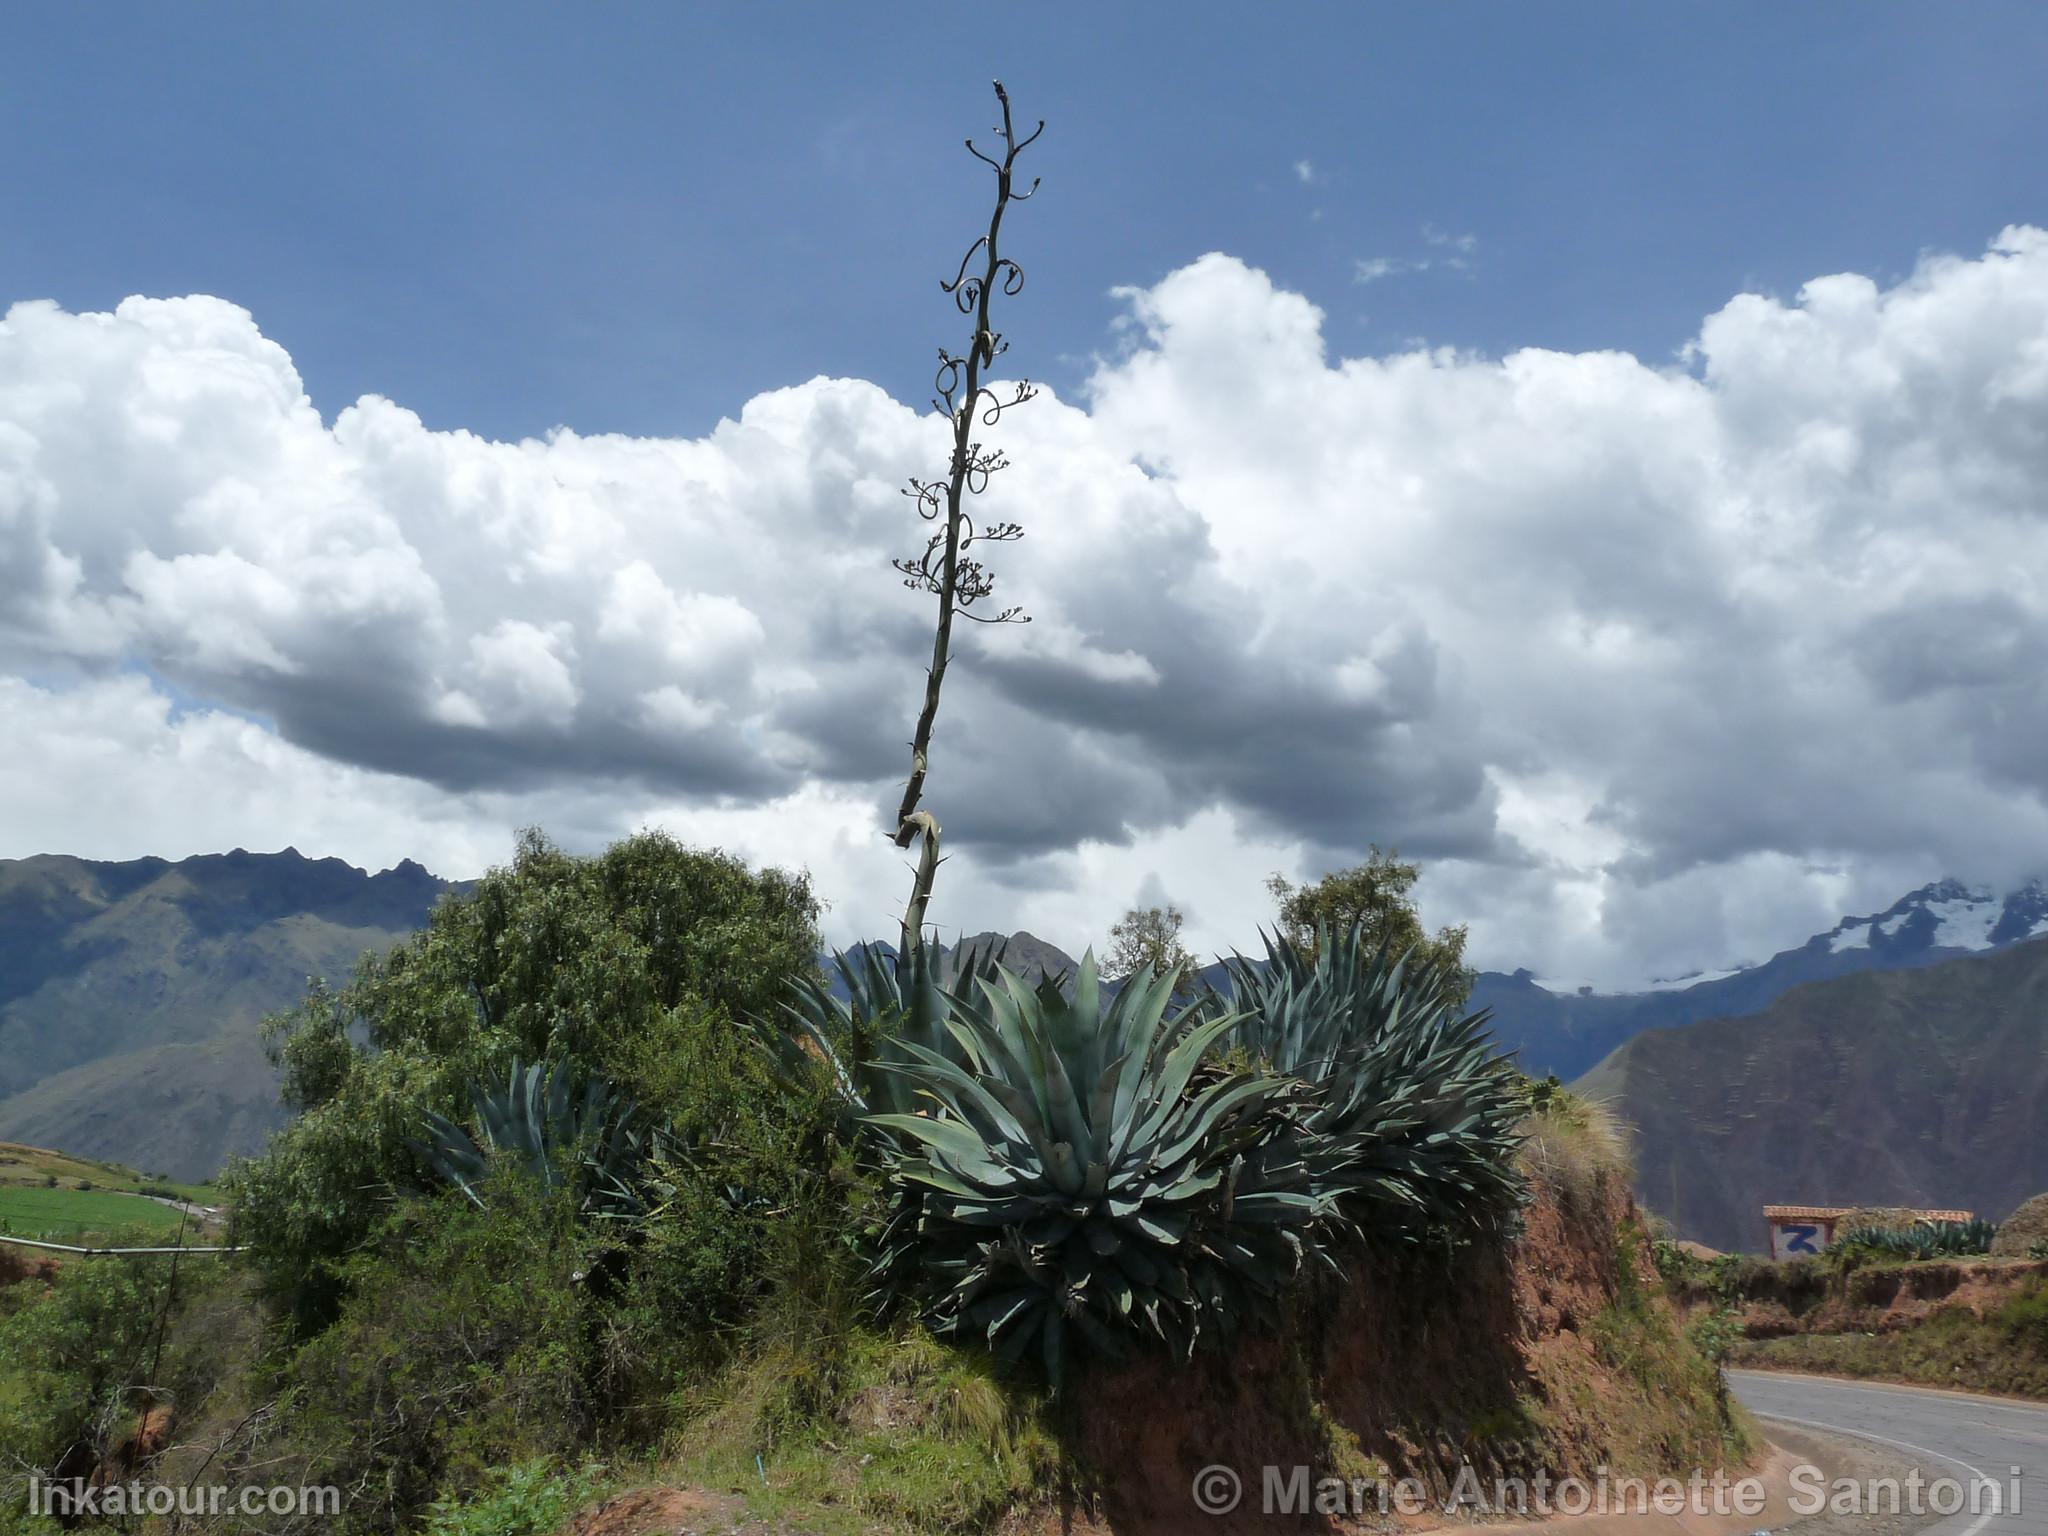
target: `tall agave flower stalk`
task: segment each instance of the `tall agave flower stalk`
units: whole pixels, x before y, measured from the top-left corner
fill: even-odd
[[[1024,270],[998,248],[1007,207],[1034,195],[1039,181],[1019,191],[1013,182],[1016,159],[1043,131],[1044,121],[1021,139],[1015,130],[1009,98],[1000,81],[993,84],[1001,112],[997,154],[984,153],[969,138],[967,150],[995,172],[995,202],[987,229],[966,252],[953,279],[940,284],[974,328],[964,356],[940,348],[933,409],[948,419],[953,445],[944,481],[911,480],[905,490],[926,522],[938,524],[919,556],[894,562],[906,585],[937,597],[937,610],[931,661],[911,745],[911,764],[891,834],[899,848],[920,844],[911,893],[902,920],[902,951],[918,948],[939,859],[939,824],[920,806],[956,617],[990,623],[1029,622],[1018,607],[979,615],[972,606],[994,592],[995,576],[969,552],[977,543],[1010,541],[1021,537],[1022,527],[1011,521],[978,526],[967,511],[967,498],[984,492],[992,476],[1009,466],[1005,455],[976,439],[977,427],[994,427],[1005,411],[1029,400],[1036,393],[1028,381],[1017,382],[1006,400],[987,384],[985,373],[1009,346],[992,325],[994,295],[1015,296],[1023,288]]]
[[[1369,1239],[1418,1241],[1431,1236],[1466,1234],[1498,1225],[1517,1208],[1524,1192],[1517,1166],[1520,1077],[1488,1036],[1486,1013],[1464,1013],[1437,973],[1410,970],[1404,958],[1355,929],[1345,936],[1320,933],[1313,958],[1268,935],[1263,965],[1238,956],[1226,963],[1231,995],[1210,1002],[1210,1011],[1236,1010],[1226,1043],[1305,1084],[1311,1101],[1301,1120],[1307,1154],[1328,1179],[1345,1222]]]

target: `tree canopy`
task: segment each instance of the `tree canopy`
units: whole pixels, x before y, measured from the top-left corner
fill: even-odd
[[[1129,909],[1112,927],[1102,973],[1107,979],[1122,980],[1141,973],[1153,976],[1162,975],[1176,965],[1189,964],[1191,957],[1180,938],[1185,916],[1175,907],[1171,905]]]
[[[231,1170],[234,1222],[271,1284],[306,1321],[325,1318],[336,1300],[340,1261],[388,1211],[394,1192],[424,1182],[416,1141],[428,1111],[463,1115],[470,1081],[502,1072],[509,1060],[565,1060],[604,1075],[685,1140],[742,1135],[732,1122],[773,1099],[743,1091],[756,1069],[735,1021],[771,1012],[791,979],[815,967],[817,905],[806,876],[749,868],[731,855],[688,849],[664,834],[644,831],[593,857],[575,857],[528,831],[510,863],[442,902],[425,928],[384,955],[366,955],[345,987],[314,983],[298,1006],[265,1024],[286,1101],[298,1115],[261,1156]]]
[[[1397,850],[1372,846],[1365,862],[1325,875],[1314,883],[1297,887],[1276,872],[1266,883],[1277,904],[1277,926],[1283,938],[1306,957],[1315,954],[1319,929],[1343,933],[1360,924],[1372,946],[1387,942],[1397,951],[1412,951],[1415,962],[1440,967],[1451,981],[1453,1001],[1463,1002],[1470,994],[1474,974],[1463,964],[1466,928],[1445,926],[1432,935],[1422,925],[1412,893],[1421,871],[1419,865],[1401,860]]]

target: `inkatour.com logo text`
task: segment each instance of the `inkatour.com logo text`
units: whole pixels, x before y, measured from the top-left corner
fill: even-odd
[[[131,1516],[219,1516],[223,1514],[332,1517],[341,1511],[341,1490],[335,1486],[152,1484],[138,1482],[98,1483],[81,1478],[55,1481],[32,1476],[28,1482],[28,1506],[30,1515],[50,1515],[64,1520],[119,1518]]]

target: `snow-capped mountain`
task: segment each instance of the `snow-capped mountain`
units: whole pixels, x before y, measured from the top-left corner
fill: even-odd
[[[1822,938],[1834,954],[1866,949],[1886,954],[1909,955],[1932,950],[1946,952],[1991,950],[2048,932],[2048,893],[2038,881],[2003,896],[1987,891],[1974,891],[1950,880],[1914,891],[1881,914],[1848,918]]]
[[[1525,1070],[1571,1079],[1593,1067],[1614,1048],[1642,1030],[1760,1012],[1796,984],[1867,970],[1916,967],[1975,952],[1988,952],[2048,934],[2048,892],[2038,880],[2003,896],[1944,880],[1909,893],[1883,912],[1847,918],[1830,930],[1758,964],[1659,983],[1635,993],[1601,994],[1547,985],[1527,971],[1481,973],[1472,1001],[1492,1009],[1497,1037],[1520,1054]]]

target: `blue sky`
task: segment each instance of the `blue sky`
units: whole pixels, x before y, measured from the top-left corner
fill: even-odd
[[[215,293],[245,306],[290,352],[324,414],[379,391],[441,426],[514,437],[564,422],[585,431],[698,433],[758,391],[824,373],[871,378],[916,401],[931,347],[956,340],[932,283],[979,216],[984,188],[956,138],[989,118],[986,78],[1001,73],[1023,111],[1053,124],[1033,156],[1049,188],[1014,225],[1031,284],[1010,318],[1020,367],[1070,390],[1108,339],[1112,286],[1149,283],[1209,249],[1230,251],[1325,308],[1334,352],[1384,352],[1411,338],[1495,354],[1523,345],[1626,349],[1662,361],[1732,292],[1789,292],[1810,275],[1848,269],[1894,279],[1926,248],[1973,250],[2004,224],[2039,216],[2048,188],[2048,9],[2026,4],[1139,7],[367,5],[32,8],[14,14],[0,71],[0,130],[17,150],[0,160],[0,294],[103,309],[127,294]],[[1359,261],[1435,263],[1361,286]],[[1477,242],[1458,269],[1424,229]]]
[[[965,636],[940,719],[930,791],[949,849],[935,914],[948,929],[1029,928],[1077,950],[1133,902],[1179,903],[1198,951],[1244,944],[1269,912],[1264,877],[1313,878],[1381,843],[1422,859],[1424,918],[1469,925],[1479,963],[1616,986],[1759,958],[1943,876],[2006,889],[2048,865],[2048,6],[1658,4],[1121,7],[251,4],[17,8],[0,66],[0,739],[0,857],[59,851],[113,858],[276,847],[473,876],[535,823],[582,849],[647,824],[815,872],[835,940],[891,930],[906,875],[878,826],[894,804],[931,618],[888,567],[922,540],[894,487],[944,462],[926,400],[935,348],[966,341],[939,284],[987,217],[987,175],[958,145],[992,121],[991,75],[1048,131],[1025,162],[1045,187],[1005,228],[1029,284],[999,315],[1015,368],[1057,389],[998,429],[1015,462],[982,509],[1028,525],[997,569],[1038,623]]]

